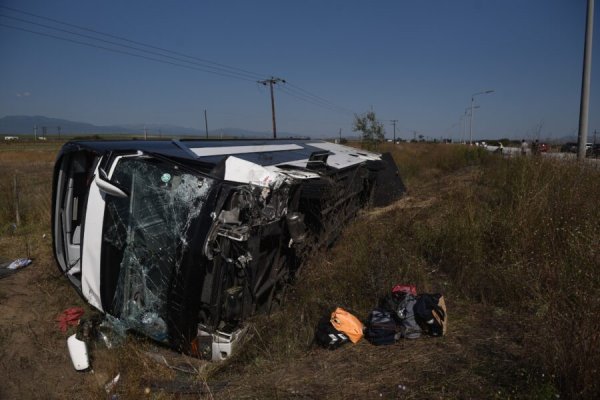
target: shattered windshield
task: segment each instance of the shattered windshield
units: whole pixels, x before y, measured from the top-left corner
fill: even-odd
[[[168,335],[166,322],[168,293],[174,274],[180,266],[184,254],[188,246],[187,233],[192,222],[200,214],[213,180],[189,173],[170,163],[153,158],[141,157],[124,157],[119,160],[110,179],[128,192],[127,199],[107,195],[103,231],[102,270],[117,270],[119,274],[112,274],[114,282],[105,282],[105,292],[114,293],[109,312],[122,320],[126,326],[146,334],[156,340],[165,341]]]

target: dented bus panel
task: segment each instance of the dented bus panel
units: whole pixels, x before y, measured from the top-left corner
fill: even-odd
[[[316,140],[133,141],[78,141],[65,144],[58,156],[54,170],[52,226],[54,255],[60,269],[86,301],[124,326],[186,353],[218,361],[230,355],[245,331],[244,320],[256,312],[269,311],[274,303],[281,301],[282,290],[297,274],[303,262],[312,251],[333,242],[346,222],[368,204],[384,206],[405,192],[396,167],[390,156]]]

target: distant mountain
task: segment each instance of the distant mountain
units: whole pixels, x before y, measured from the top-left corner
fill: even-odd
[[[37,134],[42,136],[44,127],[46,127],[47,135],[52,136],[57,135],[58,131],[58,127],[60,127],[61,133],[67,135],[90,134],[107,133],[111,132],[114,133],[119,132],[118,128],[114,127],[97,126],[88,123],[78,122],[42,116],[6,116],[0,119],[0,134],[26,134],[33,135],[34,131],[34,126],[37,126]],[[128,129],[122,133],[131,133]]]
[[[59,126],[61,135],[70,136],[101,134],[112,134],[143,135],[145,128],[149,136],[194,136],[205,137],[205,131],[198,129],[165,124],[130,124],[103,126],[95,125],[87,123],[47,117],[43,116],[5,116],[0,119],[0,135],[33,135],[35,126],[37,126],[37,134],[41,136],[45,127],[47,136],[57,136]],[[223,128],[209,131],[209,136],[213,137],[236,138],[272,138],[272,132],[253,131],[235,128]],[[299,137],[299,135],[280,131],[277,136],[281,138]]]

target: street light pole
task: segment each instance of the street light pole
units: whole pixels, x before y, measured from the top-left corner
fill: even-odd
[[[467,123],[467,118],[470,117],[471,113],[471,107],[466,107],[464,113],[461,117],[463,120],[463,124],[461,134],[461,143],[466,143],[466,139]],[[473,108],[474,109],[480,108],[480,106],[474,105]]]
[[[494,93],[494,90],[485,90],[487,91],[478,92],[473,94],[471,98],[471,103],[470,107],[471,113],[470,117],[469,138],[469,144],[472,145],[472,129],[473,121],[474,97],[478,95]]]
[[[465,109],[463,119],[463,125],[462,138],[461,143],[465,144],[466,140],[467,120],[468,115],[469,117],[469,112],[470,108],[468,107],[466,108]]]
[[[459,118],[459,132],[457,138],[457,142],[461,144],[464,143],[464,139],[466,127],[466,110],[465,113],[461,114]]]

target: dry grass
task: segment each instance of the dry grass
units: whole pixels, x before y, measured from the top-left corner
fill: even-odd
[[[65,348],[65,336],[57,330],[54,319],[66,306],[85,306],[58,272],[51,254],[49,231],[51,171],[57,147],[34,144],[12,149],[0,147],[0,253],[5,259],[23,256],[27,249],[36,260],[28,269],[0,281],[0,373],[13,379],[0,387],[0,398],[105,398],[104,384],[121,372],[121,380],[116,390],[123,399],[151,398],[155,399],[196,398],[200,395],[173,395],[156,389],[145,395],[145,382],[169,379],[186,382],[205,382],[215,389],[201,398],[295,399],[344,398],[505,398],[548,399],[559,393],[568,398],[590,398],[598,391],[598,327],[600,214],[596,202],[600,197],[597,172],[586,171],[576,164],[546,162],[538,159],[503,160],[463,146],[422,144],[388,145],[409,188],[409,195],[389,208],[364,212],[344,232],[333,248],[313,258],[287,296],[287,304],[269,316],[255,316],[245,347],[229,361],[204,367],[196,375],[181,375],[142,355],[153,344],[132,335],[125,346],[116,350],[94,349],[94,374],[74,373]],[[448,337],[401,342],[393,346],[375,347],[363,342],[331,352],[312,346],[313,330],[320,315],[335,306],[345,306],[364,318],[379,297],[395,283],[415,283],[423,291],[442,291],[447,298],[451,318]],[[13,175],[19,176],[21,225],[14,230]]]
[[[319,399],[376,398],[392,399],[451,398],[546,398],[552,393],[552,386],[541,370],[529,364],[522,348],[513,344],[513,332],[492,313],[489,307],[452,301],[449,307],[467,311],[452,318],[452,334],[442,339],[423,338],[419,340],[398,342],[395,346],[374,347],[364,341],[335,351],[329,351],[304,344],[295,354],[273,358],[277,343],[268,342],[261,351],[262,357],[241,370],[230,364],[224,366],[219,377],[232,380],[230,386],[221,394],[222,398],[272,399],[285,398]],[[275,322],[274,328],[279,328],[279,324]],[[278,330],[271,333],[278,336]]]
[[[16,217],[15,212],[16,202],[14,197],[17,193],[20,219],[19,230],[27,232],[48,230],[50,218],[51,200],[51,184],[53,167],[56,155],[57,145],[52,143],[43,143],[38,149],[29,143],[24,144],[0,145],[0,205],[0,233],[6,234],[15,232]],[[14,192],[16,183],[18,193]]]
[[[401,393],[403,398],[548,398],[559,392],[570,398],[588,398],[598,391],[598,319],[598,246],[598,208],[594,200],[600,198],[597,173],[580,166],[530,158],[509,160],[487,156],[478,150],[457,146],[422,144],[399,146],[394,155],[403,172],[405,161],[410,169],[410,196],[386,209],[367,213],[347,228],[333,250],[316,257],[304,272],[280,314],[257,319],[258,338],[218,373],[243,382],[245,390],[232,391],[232,396],[283,398],[295,396],[302,398],[347,398],[350,393],[363,397],[396,397],[395,385],[408,381],[411,392]],[[448,298],[451,320],[450,336],[440,341],[407,342],[382,350],[363,344],[331,353],[311,348],[310,344],[317,319],[325,311],[341,304],[363,318],[377,303],[377,298],[397,282],[414,283],[423,291],[442,291]],[[304,391],[297,389],[296,381],[302,379]],[[268,381],[279,383],[267,391]],[[344,390],[339,389],[340,378],[344,380]]]

